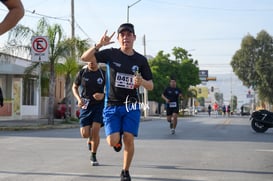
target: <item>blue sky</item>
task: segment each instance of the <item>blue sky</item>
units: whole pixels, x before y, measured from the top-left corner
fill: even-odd
[[[229,64],[235,51],[239,49],[242,38],[249,33],[254,36],[262,30],[266,30],[270,35],[273,35],[273,25],[271,19],[273,12],[273,0],[176,0],[141,0],[136,4],[129,8],[129,21],[135,25],[137,40],[135,43],[135,48],[138,52],[143,53],[144,48],[142,39],[145,34],[146,40],[146,54],[154,56],[161,50],[169,54],[175,46],[184,48],[192,54],[193,58],[199,61],[200,69],[208,69],[210,74],[214,74],[231,71]],[[75,0],[76,37],[85,38],[89,38],[97,42],[106,30],[110,33],[116,31],[119,25],[127,21],[127,7],[138,0]],[[40,17],[39,14],[49,16],[54,18],[49,18],[49,23],[57,23],[62,25],[67,36],[71,35],[71,28],[69,20],[71,15],[70,0],[22,0],[26,10],[26,15],[19,23],[35,28]],[[0,15],[2,18],[6,11],[4,6],[0,6]],[[6,40],[7,34],[0,39],[1,43]],[[119,47],[116,42],[112,47]],[[30,13],[35,10],[34,14]]]

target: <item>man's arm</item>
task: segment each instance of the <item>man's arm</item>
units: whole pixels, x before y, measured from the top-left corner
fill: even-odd
[[[142,79],[144,78],[140,75],[136,76],[134,78],[134,84],[138,87],[141,85],[142,86],[149,91],[153,90],[154,86],[153,82],[152,80],[148,80]]]
[[[75,83],[73,83],[72,88],[72,92],[74,96],[77,100],[79,108],[80,106],[81,108],[84,104],[84,103],[81,98],[79,94],[78,87]]]
[[[94,59],[95,55],[94,56],[95,52],[99,49],[95,47],[97,46],[95,46],[90,48],[86,51],[85,51],[81,57],[81,60],[85,62],[91,62],[92,59]]]
[[[166,96],[165,97],[163,93],[161,96],[163,100],[164,99],[167,104],[169,101],[169,100]]]
[[[107,35],[107,31],[108,32],[107,30],[101,38],[98,44],[94,44],[96,45],[90,48],[86,51],[85,51],[81,57],[81,60],[87,62],[93,61],[91,60],[93,59],[95,55],[94,55],[97,50],[98,52],[100,48],[107,45],[114,43],[115,42],[111,41],[112,37],[114,36],[115,32],[110,36]]]
[[[148,80],[142,79],[142,81],[141,85],[149,91],[153,90],[154,86],[154,85],[152,80]]]
[[[2,22],[0,24],[0,35],[4,34],[6,32],[15,26],[24,15],[24,9],[23,5],[20,0],[5,0],[7,1],[2,1],[4,5],[8,8],[9,11]]]

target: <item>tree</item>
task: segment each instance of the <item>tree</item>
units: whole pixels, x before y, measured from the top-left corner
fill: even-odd
[[[258,47],[258,51],[259,57],[256,63],[256,70],[259,77],[260,83],[258,87],[258,90],[259,96],[262,100],[266,100],[268,102],[272,104],[273,102],[273,96],[272,98],[273,92],[273,86],[272,88],[273,82],[273,78],[272,74],[273,66],[273,53],[272,55],[273,49],[273,38],[267,32],[263,31],[262,31],[256,36]]]
[[[215,92],[214,94],[215,100],[219,103],[217,104],[222,105],[224,101],[223,94],[224,93]]]
[[[168,54],[164,54],[163,50],[162,52],[161,50],[154,59],[149,60],[150,67],[153,74],[154,86],[154,90],[150,92],[149,93],[149,99],[152,100],[162,103],[163,101],[161,97],[161,95],[163,91],[169,83],[169,72],[171,71],[170,66],[170,58],[169,60],[170,55]]]
[[[204,97],[200,97],[196,99],[198,100],[200,106],[205,106],[205,98]]]
[[[273,68],[273,38],[266,31],[262,30],[262,31],[258,33],[256,38],[250,35],[245,36],[242,41],[240,50],[239,48],[236,52],[232,58],[231,65],[235,73],[238,77],[246,86],[251,87],[258,92],[259,96],[262,100],[266,101],[272,104],[273,100],[272,93],[273,95],[273,87],[271,86],[273,82],[272,70]]]
[[[154,90],[151,92],[149,92],[149,99],[156,101],[160,103],[164,103],[163,102],[161,95],[165,88],[169,85],[169,81],[171,77],[176,78],[177,85],[181,90],[183,94],[184,99],[183,104],[187,102],[187,98],[194,94],[189,90],[190,86],[193,86],[201,83],[199,79],[199,70],[197,61],[192,61],[194,60],[188,57],[192,56],[182,48],[176,47],[173,50],[173,55],[175,56],[175,60],[170,59],[170,54],[166,54],[162,51],[158,52],[157,56],[149,61],[150,66],[153,74],[154,84]]]
[[[231,111],[233,111],[237,109],[237,96],[233,95],[231,98]]]
[[[79,69],[80,68],[77,61],[74,57],[78,57],[83,54],[83,53],[89,46],[89,45],[86,40],[82,40],[75,38],[71,39],[66,39],[61,43],[63,47],[62,49],[64,50],[61,54],[65,59],[66,60],[64,63],[60,63],[56,64],[56,74],[65,76],[65,94],[68,99],[65,100],[72,100],[71,103],[71,112],[70,114],[69,109],[66,110],[66,118],[70,118],[70,115],[75,118],[76,117],[75,112],[76,114],[74,100],[71,89],[73,81],[73,80]],[[68,108],[69,106],[69,101],[66,101],[66,107]]]
[[[32,30],[28,27],[21,25],[16,26],[10,33],[9,38],[9,42],[13,42],[10,46],[15,47],[11,50],[17,50],[18,53],[22,53],[26,50],[30,51],[30,41],[32,36],[47,36],[49,40],[49,62],[43,63],[42,70],[48,72],[47,76],[49,86],[49,90],[48,92],[49,96],[48,113],[48,124],[54,124],[54,103],[55,95],[54,97],[55,89],[55,65],[62,56],[62,53],[66,51],[66,47],[61,43],[64,39],[63,31],[61,26],[57,24],[51,25],[43,18],[39,20],[36,31]]]

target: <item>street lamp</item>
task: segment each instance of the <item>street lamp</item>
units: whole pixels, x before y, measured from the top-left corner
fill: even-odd
[[[140,2],[142,0],[139,0],[137,1],[132,4],[127,6],[127,23],[129,23],[129,8]]]

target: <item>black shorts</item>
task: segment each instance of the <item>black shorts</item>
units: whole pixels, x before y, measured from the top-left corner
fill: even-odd
[[[168,108],[167,106],[166,112],[167,116],[169,116],[173,114],[173,113],[177,113],[178,115],[179,109],[180,108]]]
[[[81,109],[80,112],[80,126],[83,127],[91,125],[89,126],[91,126],[93,122],[96,122],[101,124],[101,126],[104,126],[103,121],[103,115],[102,117],[104,105],[103,103],[98,103],[100,104],[92,104],[94,105],[89,104],[87,107],[87,109]]]

